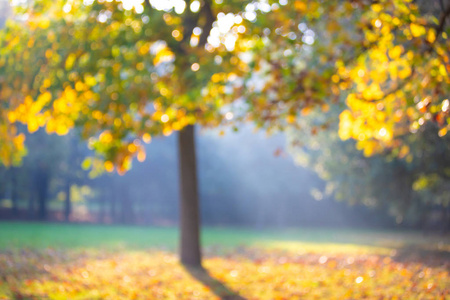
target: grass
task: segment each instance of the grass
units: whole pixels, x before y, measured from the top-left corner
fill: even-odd
[[[0,249],[19,249],[24,248],[37,249],[52,248],[85,249],[89,248],[94,249],[102,248],[111,250],[118,249],[131,249],[138,250],[154,248],[160,248],[175,251],[178,240],[178,228],[169,227],[108,226],[104,225],[45,223],[0,222]],[[308,228],[304,229],[262,230],[256,230],[233,228],[203,228],[202,233],[202,241],[204,246],[234,247],[238,246],[289,247],[301,246],[313,248],[316,246],[322,248],[328,246],[348,248],[351,244],[361,249],[394,249],[413,246],[426,247],[435,249],[442,248],[450,243],[450,238],[434,235],[424,235],[420,233],[411,231],[387,231],[344,229],[318,229]]]
[[[166,228],[43,223],[0,222],[0,299],[251,299],[396,299],[449,299],[450,241],[448,237],[424,235],[420,233],[408,231],[393,231],[326,229],[256,230],[232,228],[205,228],[202,232],[206,270],[195,270],[183,268],[178,262],[176,252],[178,233],[175,228]]]

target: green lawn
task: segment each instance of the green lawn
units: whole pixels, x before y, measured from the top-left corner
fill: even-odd
[[[178,233],[177,228],[169,228],[43,223],[0,222],[0,299],[288,299],[450,299],[450,241],[448,236],[430,235],[409,231],[391,231],[336,229],[255,230],[232,228],[205,228],[202,232],[202,240],[205,256],[204,265],[207,271],[197,271],[184,268],[179,264],[176,252]]]
[[[326,249],[326,251],[386,254],[393,250],[406,249],[414,249],[445,252],[450,251],[450,237],[437,235],[425,235],[419,232],[409,231],[389,231],[345,229],[319,229],[307,228],[303,229],[261,230],[256,230],[233,228],[203,228],[202,233],[202,244],[206,249],[210,248],[224,250],[233,249],[239,246],[248,247],[265,247],[307,252]],[[178,228],[168,227],[111,226],[105,225],[39,223],[0,222],[0,249],[42,249],[49,248],[78,250],[132,250],[161,249],[175,252],[178,242]]]
[[[370,249],[374,251],[391,249],[407,248],[411,247],[432,250],[448,250],[450,240],[448,236],[433,235],[410,231],[392,231],[341,229],[318,229],[308,228],[302,229],[256,230],[233,228],[203,228],[202,233],[202,240],[203,246],[208,247],[218,246],[228,248],[239,246],[248,246],[309,249],[329,247],[346,251],[351,248],[362,250]],[[178,229],[171,227],[108,226],[104,225],[41,223],[0,222],[0,249],[20,249],[24,248],[33,249],[53,248],[72,249],[104,249],[117,250],[126,249],[130,250],[155,249],[175,250],[178,242]]]

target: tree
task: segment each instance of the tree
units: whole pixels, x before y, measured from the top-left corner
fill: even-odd
[[[46,220],[48,216],[48,204],[51,197],[51,182],[65,175],[61,170],[61,166],[65,161],[66,156],[73,150],[64,142],[70,137],[59,138],[55,136],[49,136],[42,130],[27,136],[27,144],[32,151],[23,159],[23,166],[20,171],[23,177],[28,177],[28,189],[30,192],[28,196],[30,202],[37,202],[29,204],[31,209],[37,203],[37,217],[42,220]],[[31,215],[35,212],[30,211]]]
[[[372,154],[377,147],[396,147],[401,128],[416,120],[421,124],[420,118],[431,119],[425,110],[431,109],[444,135],[447,124],[448,102],[442,101],[449,84],[448,73],[448,42],[445,22],[450,9],[442,6],[439,20],[410,1],[396,0],[374,1],[295,1],[291,4],[261,1],[173,1],[145,1],[141,4],[125,1],[73,2],[38,0],[17,8],[22,13],[16,22],[9,22],[0,37],[0,78],[2,113],[0,120],[0,159],[7,165],[24,155],[24,135],[17,130],[16,123],[25,123],[30,133],[43,126],[48,133],[66,134],[73,127],[81,127],[81,135],[105,162],[93,161],[93,165],[121,173],[130,167],[132,157],[146,159],[141,140],[148,143],[152,136],[179,131],[179,139],[182,197],[182,220],[181,240],[185,241],[186,227],[194,231],[181,247],[183,264],[199,265],[198,214],[183,208],[197,207],[194,131],[192,125],[216,126],[233,118],[249,120],[269,130],[282,129],[289,123],[294,123],[298,114],[305,115],[314,107],[319,106],[326,110],[330,101],[339,101],[339,95],[347,94],[348,109],[341,116],[341,138],[361,138],[360,147]],[[411,100],[414,91],[422,104],[415,107]],[[411,113],[402,109],[406,104]]]
[[[213,20],[210,2],[204,2],[201,6],[182,15],[173,12],[172,6],[158,9],[158,4],[151,6],[147,2],[145,9],[140,5],[133,8],[117,2],[94,3],[87,5],[78,2],[68,6],[61,2],[56,5],[41,0],[23,8],[30,15],[25,23],[10,23],[3,32],[2,47],[4,55],[1,64],[6,78],[2,78],[2,103],[10,108],[2,117],[3,126],[8,129],[3,134],[2,161],[7,164],[11,164],[13,148],[23,149],[24,135],[17,133],[15,122],[26,123],[30,133],[45,125],[47,133],[66,134],[71,127],[80,126],[82,138],[90,138],[90,145],[105,158],[104,169],[112,172],[115,166],[120,174],[130,167],[132,155],[136,155],[139,161],[146,158],[139,138],[149,143],[152,135],[168,135],[174,130],[180,130],[179,144],[182,194],[181,231],[182,262],[191,265],[200,265],[198,217],[190,211],[191,207],[197,208],[194,133],[192,125],[198,120],[205,124],[216,124],[221,121],[216,102],[199,101],[204,84],[219,66],[215,65],[212,51],[204,48]],[[205,73],[196,73],[201,66]]]
[[[397,222],[422,226],[429,213],[438,206],[444,213],[448,208],[450,201],[448,191],[448,173],[450,169],[450,161],[446,157],[444,149],[448,149],[450,142],[448,136],[439,138],[437,127],[431,124],[421,127],[416,134],[403,137],[402,147],[367,157],[364,152],[355,148],[356,141],[343,141],[339,139],[337,130],[333,130],[339,121],[337,117],[342,111],[335,106],[328,114],[314,112],[309,116],[300,121],[302,131],[291,129],[287,130],[289,151],[300,165],[311,168],[323,179],[328,182],[321,195],[333,195],[336,199],[347,202],[353,205],[361,203],[369,207],[380,208],[388,212],[396,218]],[[317,131],[316,126],[320,126],[327,122],[330,130]],[[442,224],[449,221],[441,220]]]

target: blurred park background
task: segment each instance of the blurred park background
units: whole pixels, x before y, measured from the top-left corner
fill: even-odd
[[[0,299],[450,299],[450,279],[450,101],[450,2],[441,0],[325,1],[302,0],[256,1],[193,0],[97,1],[0,0]]]
[[[214,226],[234,226],[256,228],[324,227],[393,229],[398,228],[413,229],[438,233],[448,233],[450,222],[450,211],[447,204],[449,181],[438,176],[449,167],[449,139],[436,137],[432,144],[424,139],[432,139],[433,127],[420,138],[428,150],[426,165],[417,165],[400,160],[387,161],[385,156],[366,158],[354,148],[354,143],[328,140],[331,133],[320,133],[311,143],[321,143],[321,152],[290,145],[284,133],[271,136],[243,125],[237,132],[229,130],[222,136],[218,130],[199,130],[197,144],[200,199],[203,224]],[[39,131],[27,137],[29,152],[21,166],[1,169],[2,178],[0,215],[3,220],[39,221],[166,226],[175,226],[178,221],[179,200],[176,138],[172,136],[154,139],[146,148],[148,159],[144,162],[134,162],[133,168],[124,175],[104,173],[92,179],[90,172],[83,169],[82,163],[93,154],[74,134],[63,136],[51,136]],[[288,139],[294,140],[296,132],[287,132]],[[324,172],[330,180],[321,179]]]

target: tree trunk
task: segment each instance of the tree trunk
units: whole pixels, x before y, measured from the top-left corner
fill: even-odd
[[[180,253],[181,263],[188,266],[201,267],[200,236],[200,227],[199,204],[197,180],[196,164],[195,145],[194,126],[190,125],[179,132],[179,145],[178,143],[179,157],[180,195]]]
[[[105,223],[106,209],[106,201],[104,193],[104,192],[101,188],[101,194],[99,198],[99,211],[98,218],[97,222],[100,223]]]
[[[120,222],[123,224],[131,224],[135,223],[135,218],[134,214],[132,196],[131,198],[129,187],[127,186],[122,186],[119,193],[121,198],[120,201],[121,206],[120,217]]]
[[[34,189],[32,189],[32,192],[28,194],[28,212],[27,210],[28,218],[30,219],[34,219],[35,217],[35,210],[36,194],[34,193]]]
[[[116,185],[115,181],[112,181],[113,186],[111,191],[110,189],[109,193],[110,209],[110,213],[111,223],[113,224],[117,223],[117,209],[116,205],[117,199],[117,192],[114,186]]]
[[[72,211],[71,194],[71,182],[68,178],[66,184],[65,188],[65,192],[66,196],[64,206],[64,218],[66,222],[69,222],[69,219]]]
[[[47,218],[48,211],[47,210],[47,197],[49,181],[49,175],[47,170],[39,170],[37,173],[36,183],[37,185],[38,210],[38,218],[41,220],[46,220]]]
[[[17,169],[14,167],[12,167],[10,171],[11,173],[11,193],[12,209],[12,213],[14,217],[18,217],[19,212],[18,205],[18,186]]]
[[[69,140],[68,139],[70,149],[69,150],[69,155],[67,158],[67,164],[65,188],[65,192],[66,196],[64,206],[64,220],[69,223],[71,214],[72,214],[71,189],[72,184],[76,178],[72,172],[76,167],[78,148],[78,140],[75,136],[71,136]]]

